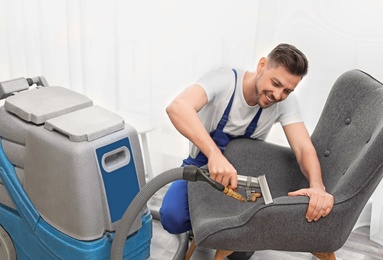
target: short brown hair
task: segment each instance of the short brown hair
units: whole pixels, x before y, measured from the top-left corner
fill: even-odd
[[[308,61],[305,55],[298,49],[294,46],[286,43],[282,43],[277,46],[269,53],[268,58],[270,62],[271,66],[282,66],[290,73],[294,75],[301,76],[302,78],[307,74],[308,70]]]

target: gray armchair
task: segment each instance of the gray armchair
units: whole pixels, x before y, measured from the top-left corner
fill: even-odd
[[[291,149],[262,141],[243,139],[232,141],[226,149],[225,155],[236,168],[239,174],[255,176],[266,174],[270,189],[274,199],[274,204],[264,205],[262,198],[256,202],[242,203],[226,196],[201,182],[189,183],[189,203],[194,236],[196,245],[207,248],[240,251],[275,250],[309,252],[334,252],[343,246],[352,230],[362,210],[383,176],[383,85],[368,74],[358,70],[352,70],[340,76],[333,86],[312,137],[322,168],[324,183],[328,192],[334,195],[335,202],[332,212],[326,217],[312,223],[306,222],[305,215],[308,204],[308,197],[288,197],[287,193],[309,185],[301,173]]]

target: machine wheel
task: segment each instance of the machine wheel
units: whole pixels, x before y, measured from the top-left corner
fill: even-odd
[[[16,260],[16,253],[12,240],[4,228],[0,225],[0,259],[11,260]]]

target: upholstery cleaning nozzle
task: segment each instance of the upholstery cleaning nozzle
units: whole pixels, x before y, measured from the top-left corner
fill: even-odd
[[[246,198],[239,193],[232,190],[232,189],[225,187],[225,189],[223,191],[227,196],[232,197],[242,202],[246,202]]]

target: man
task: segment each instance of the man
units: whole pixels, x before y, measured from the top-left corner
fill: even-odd
[[[242,137],[264,140],[274,123],[280,122],[290,145],[296,157],[302,172],[311,184],[308,188],[290,192],[288,196],[310,196],[309,205],[305,216],[308,222],[316,221],[329,214],[333,206],[333,196],[327,193],[323,184],[320,165],[309,135],[300,115],[298,103],[293,93],[298,84],[307,73],[308,67],[308,62],[304,54],[294,46],[287,44],[280,44],[273,49],[267,57],[263,57],[259,60],[256,70],[251,72],[226,68],[221,68],[205,75],[195,84],[187,88],[173,100],[166,110],[175,128],[191,142],[190,156],[184,161],[183,165],[208,166],[211,178],[226,186],[237,188],[237,171],[227,160],[222,153],[229,141],[235,138]],[[169,188],[164,198],[160,212],[162,225],[169,232],[175,234],[185,232],[192,229],[190,222],[187,200],[187,181],[176,181]]]

